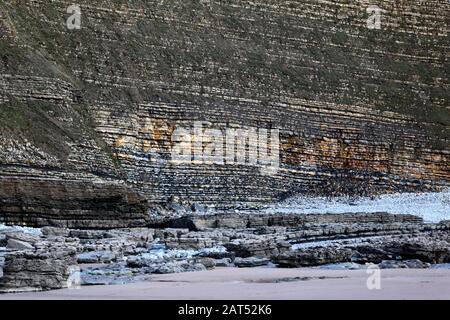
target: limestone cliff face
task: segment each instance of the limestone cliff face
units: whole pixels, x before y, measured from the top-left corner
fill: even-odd
[[[422,3],[415,1],[269,1],[77,1],[81,8],[81,30],[69,30],[66,26],[68,1],[7,0],[0,3],[0,184],[3,198],[14,199],[17,192],[5,191],[13,178],[19,186],[23,180],[52,181],[63,188],[65,181],[85,183],[101,180],[103,186],[118,185],[130,192],[139,192],[153,204],[163,203],[171,196],[218,207],[249,206],[279,199],[298,193],[366,193],[412,190],[437,190],[450,185],[448,48],[448,2],[444,0]],[[223,161],[209,161],[195,155],[204,154],[211,144],[217,157],[217,145],[227,146],[228,130],[243,130],[246,140],[240,150],[236,139],[236,160],[223,150]],[[373,3],[383,8],[381,30],[368,30],[366,8]],[[173,152],[182,141],[190,161],[174,161]],[[273,159],[279,155],[279,161],[262,163],[263,150]],[[189,137],[174,137],[180,127]],[[247,154],[241,162],[237,157],[240,151]],[[26,217],[27,209],[18,205],[19,210]]]

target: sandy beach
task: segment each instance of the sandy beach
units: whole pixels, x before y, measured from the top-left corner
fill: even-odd
[[[65,289],[43,292],[35,292],[0,295],[0,300],[23,299],[39,300],[44,299],[58,300],[87,299],[169,299],[188,299],[237,299],[254,300],[277,299],[341,299],[345,300],[374,299],[450,299],[450,270],[430,269],[389,269],[381,270],[381,290],[368,290],[366,283],[369,276],[365,270],[326,270],[303,268],[294,269],[260,268],[244,269],[232,268],[219,268],[215,270],[151,276],[148,281],[119,285],[97,286],[86,286],[79,289]]]

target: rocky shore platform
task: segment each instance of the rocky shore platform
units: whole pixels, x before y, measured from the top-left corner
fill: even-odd
[[[381,269],[434,269],[436,265],[450,263],[450,220],[437,223],[425,223],[418,216],[383,213],[315,214],[276,214],[240,213],[232,212],[187,216],[166,221],[162,224],[149,227],[108,229],[68,229],[52,227],[30,228],[11,226],[0,226],[0,291],[4,293],[48,290],[83,286],[140,283],[157,275],[223,269],[239,272],[244,268],[267,269],[318,267],[324,269],[342,269],[363,270],[374,264]]]

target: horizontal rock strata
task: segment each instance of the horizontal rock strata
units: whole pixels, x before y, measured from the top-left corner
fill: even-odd
[[[136,192],[126,186],[105,181],[57,179],[49,180],[33,179],[9,179],[0,177],[0,221],[13,224],[40,226],[50,226],[77,228],[108,228],[144,225],[147,217],[147,200]]]
[[[52,243],[50,245],[27,248],[27,250],[15,251],[8,253],[4,256],[3,271],[3,275],[0,279],[0,292],[34,291],[66,288],[72,284],[70,277],[75,275],[78,271],[76,259],[76,250],[68,245],[64,245]]]
[[[422,222],[421,218],[416,216],[404,214],[405,215],[394,215],[386,213],[376,213],[320,214],[264,214],[256,212],[240,213],[231,213],[226,213],[212,214],[192,215],[177,219],[170,220],[165,224],[173,227],[186,228],[194,230],[201,230],[211,228],[229,228],[238,229],[264,227],[276,226],[283,227],[297,227],[302,225],[315,224],[340,223],[354,224],[375,223],[415,223]]]
[[[259,267],[263,266],[288,267],[306,267],[325,266],[331,268],[338,263],[340,268],[361,269],[368,264],[378,264],[380,268],[428,268],[437,263],[450,263],[450,222],[426,224],[419,219],[408,215],[387,215],[380,213],[361,215],[362,223],[354,223],[355,214],[309,216],[307,224],[303,219],[293,224],[291,215],[280,215],[279,221],[289,221],[289,226],[273,225],[255,215],[258,225],[253,227],[237,228],[235,224],[228,227],[205,228],[195,231],[184,228],[125,228],[101,230],[66,229],[47,226],[32,234],[17,230],[0,231],[0,265],[4,272],[0,279],[0,289],[4,291],[25,290],[45,290],[67,286],[72,282],[73,270],[79,269],[79,279],[82,285],[127,283],[147,279],[152,274],[197,271],[221,267]],[[218,218],[210,215],[211,220]]]
[[[113,227],[113,220],[121,221],[114,226],[136,226],[141,218],[127,212],[134,206],[138,216],[142,211],[128,187],[142,194],[156,211],[172,197],[221,209],[252,208],[298,194],[371,194],[396,191],[441,190],[449,186],[449,143],[448,78],[446,70],[448,43],[446,15],[448,5],[444,0],[431,3],[386,1],[379,5],[383,8],[382,30],[367,29],[369,1],[295,1],[287,3],[260,1],[136,1],[126,4],[79,0],[82,16],[81,30],[69,30],[64,22],[69,16],[66,1],[4,0],[0,5],[0,193],[0,221],[42,226],[46,224],[75,227]],[[217,132],[225,135],[228,130],[243,130],[246,141],[225,162],[211,163],[194,156],[210,151]],[[177,128],[186,128],[191,161],[173,161],[172,154],[179,141],[172,136]],[[58,200],[66,186],[68,211],[64,213]],[[266,153],[280,158],[273,163],[260,163]],[[10,189],[20,181],[34,192]],[[103,203],[105,207],[94,214],[95,203]],[[106,183],[101,187],[94,186],[99,179]],[[118,200],[109,201],[109,193]]]

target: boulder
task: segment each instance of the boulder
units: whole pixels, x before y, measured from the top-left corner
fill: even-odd
[[[12,239],[8,239],[7,242],[6,248],[10,250],[33,250],[34,248],[35,247],[31,244],[27,242],[19,240],[14,239],[10,238]]]
[[[232,260],[229,258],[224,258],[220,259],[215,259],[215,266],[218,267],[231,267],[234,259]]]
[[[386,238],[377,240],[354,246],[348,246],[354,250],[353,260],[357,262],[365,262],[380,263],[384,260],[412,260],[416,259],[424,262],[433,263],[446,263],[450,262],[450,245],[448,231],[441,231],[439,232],[405,235],[399,238]]]
[[[265,258],[251,257],[243,258],[237,257],[234,261],[235,266],[240,268],[253,267],[263,266],[269,264],[270,260],[271,259]]]
[[[410,241],[400,242],[393,242],[385,245],[384,250],[396,255],[400,256],[404,259],[418,259],[425,262],[434,263],[446,263],[450,262],[450,243],[445,241],[441,241],[430,239],[411,239]]]
[[[50,247],[45,250],[25,251],[8,252],[5,256],[3,272],[3,276],[0,280],[0,292],[8,292],[31,291],[55,289],[67,287],[71,285],[71,278],[77,270],[76,258],[75,257],[76,251],[70,248],[55,247],[51,248]]]
[[[73,229],[75,230],[70,230],[70,237],[72,237],[80,239],[97,239],[111,238],[115,237],[110,232],[103,230],[79,230]]]
[[[196,260],[196,262],[201,264],[205,266],[207,270],[208,269],[214,269],[216,265],[216,260],[211,258],[200,258]]]
[[[86,264],[93,263],[109,263],[114,261],[117,259],[117,255],[114,253],[110,251],[94,251],[90,252],[84,252],[77,255],[77,262]]]
[[[14,239],[12,240],[17,240],[23,242],[25,242],[31,244],[35,243],[41,240],[42,239],[38,236],[22,232],[18,231],[13,231],[15,232],[8,232],[3,234],[5,235],[7,240]]]
[[[70,231],[69,229],[64,228],[60,228],[48,226],[46,226],[40,229],[44,237],[69,237]]]

